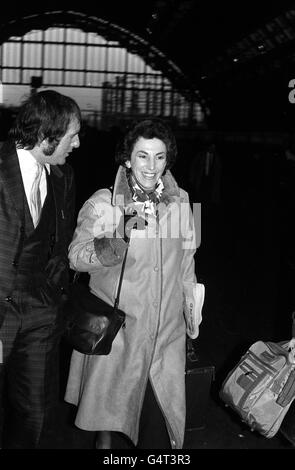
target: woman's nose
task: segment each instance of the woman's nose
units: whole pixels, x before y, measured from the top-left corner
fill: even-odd
[[[148,166],[150,170],[153,170],[155,167],[155,160],[152,156],[149,160],[149,162]]]

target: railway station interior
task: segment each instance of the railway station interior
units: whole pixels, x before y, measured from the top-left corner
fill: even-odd
[[[29,0],[17,6],[7,3],[0,8],[0,141],[4,141],[23,96],[44,89],[54,89],[75,98],[82,111],[83,126],[80,138],[81,144],[69,161],[74,170],[76,181],[76,208],[77,214],[85,200],[98,188],[111,186],[116,172],[114,158],[115,148],[126,128],[134,119],[157,116],[168,122],[175,134],[178,146],[178,159],[172,170],[180,186],[188,192],[191,202],[201,208],[201,239],[195,258],[197,280],[205,285],[206,292],[199,337],[187,345],[193,349],[193,360],[187,358],[188,418],[184,449],[295,450],[295,402],[290,408],[277,434],[271,440],[250,429],[220,398],[219,392],[226,376],[252,344],[259,340],[277,342],[290,340],[292,336],[292,314],[295,308],[295,1],[204,2],[197,0],[163,0],[85,1],[76,6],[66,0],[60,0],[57,5],[44,1],[37,5]],[[54,432],[43,437],[41,449],[93,449],[94,433],[80,430],[73,425],[75,409],[63,400],[71,353],[69,346],[63,339],[60,350],[60,399]]]

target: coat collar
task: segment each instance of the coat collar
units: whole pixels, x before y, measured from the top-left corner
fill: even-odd
[[[116,201],[121,200],[123,195],[124,207],[134,203],[131,191],[129,187],[126,172],[126,166],[120,165],[116,176],[114,185],[113,190],[112,201],[112,205],[116,205]],[[175,201],[175,198],[180,198],[180,190],[174,178],[168,169],[162,177],[164,188],[161,199],[161,202],[163,202],[167,205]]]

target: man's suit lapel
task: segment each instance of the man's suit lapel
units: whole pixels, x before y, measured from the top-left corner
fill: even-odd
[[[64,175],[58,166],[54,165],[50,166],[51,171],[50,178],[51,180],[54,200],[55,204],[56,218],[56,243],[59,239],[60,231],[60,225],[61,221],[64,217],[64,203],[63,205],[64,197]]]
[[[0,148],[0,183],[8,194],[17,212],[20,219],[24,221],[24,208],[25,192],[18,159],[14,144],[11,142],[7,142]],[[56,242],[59,238],[61,220],[64,219],[64,175],[58,166],[52,165],[50,176],[55,204],[56,218]]]
[[[24,200],[25,194],[23,182],[20,169],[18,157],[15,148],[14,144],[10,142],[6,142],[1,148],[0,153],[0,184],[2,184],[6,191],[9,195],[21,220],[25,219],[24,218]]]

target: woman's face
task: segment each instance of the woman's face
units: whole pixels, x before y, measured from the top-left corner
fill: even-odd
[[[142,187],[147,190],[153,190],[164,171],[167,161],[167,151],[165,143],[161,140],[157,138],[147,139],[140,136],[133,148],[130,159],[126,162],[126,166],[131,169],[135,177]]]

